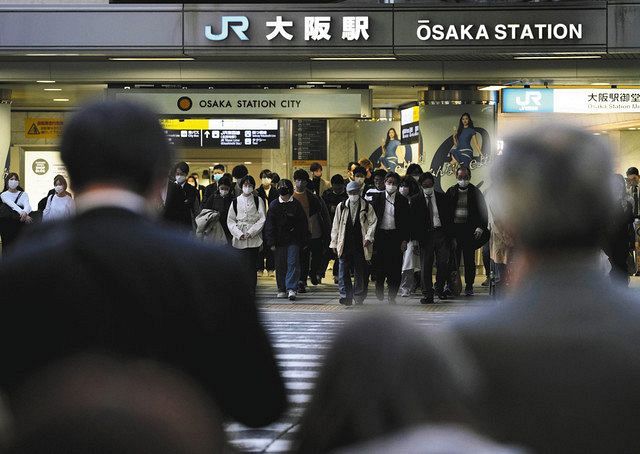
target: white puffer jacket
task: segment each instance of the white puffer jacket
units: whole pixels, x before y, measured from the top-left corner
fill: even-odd
[[[344,250],[344,246],[346,227],[348,221],[350,208],[350,200],[341,203],[337,206],[332,227],[330,248],[337,250],[338,257],[342,256]],[[360,199],[360,209],[359,216],[363,240],[369,240],[372,244],[365,248],[364,253],[366,261],[372,259],[374,237],[377,223],[377,218],[373,206],[363,199]]]

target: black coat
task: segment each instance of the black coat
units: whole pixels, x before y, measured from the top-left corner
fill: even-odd
[[[427,232],[427,225],[429,225],[426,201],[423,190],[409,198],[410,206],[410,221],[411,239],[416,240],[421,242],[426,240]],[[435,191],[434,194],[435,198],[432,197],[432,203],[435,200],[443,231],[447,237],[451,237],[451,218],[450,211],[451,209],[449,200],[444,193]]]
[[[269,192],[268,198],[264,188],[261,184],[256,191],[257,195],[262,198],[265,203],[265,206],[269,206],[271,202],[279,198],[279,194],[277,190],[274,185]]]
[[[332,222],[329,212],[325,203],[322,198],[307,189],[306,193],[309,200],[309,217],[317,214],[322,232],[322,239],[327,247],[330,241]]]
[[[409,204],[408,199],[403,196],[398,192],[396,191],[394,209],[394,217],[396,229],[399,233],[402,241],[410,241],[410,225]],[[374,194],[371,202],[378,220],[376,228],[376,236],[381,229],[383,217],[384,216],[386,200],[386,191],[376,194]]]
[[[224,197],[220,195],[219,191],[215,191],[206,201],[202,208],[214,210],[220,213],[219,221],[225,233],[228,242],[231,244],[232,236],[229,230],[227,220],[228,212],[233,200],[230,194]]]
[[[194,220],[198,203],[196,188],[186,183],[180,187],[174,181],[169,181],[167,188],[167,193],[163,218],[170,223],[193,230],[194,226]]]
[[[467,225],[473,229],[480,228],[487,231],[488,219],[487,206],[483,195],[479,189],[472,184],[469,184],[467,191],[468,191],[468,214]],[[449,201],[451,207],[450,214],[450,224],[453,224],[458,198],[458,185],[454,185],[447,190],[446,195]]]
[[[294,198],[291,202],[281,203],[278,198],[269,205],[264,230],[263,238],[268,247],[275,246],[287,246],[292,244],[303,245],[307,242],[309,237],[308,220],[302,205]]]
[[[592,251],[581,256],[556,254],[563,262],[540,259],[538,268],[528,272],[523,283],[510,299],[456,323],[455,330],[474,357],[478,372],[480,407],[477,420],[485,424],[484,432],[497,440],[532,447],[532,452],[574,454],[640,452],[640,386],[640,306],[637,294],[614,284],[599,270]]]
[[[336,208],[340,203],[345,201],[348,199],[348,195],[346,191],[344,191],[340,194],[336,194],[332,189],[328,189],[322,194],[322,198],[327,208],[332,221],[335,214]]]
[[[12,295],[21,297],[12,304],[2,304],[0,319],[0,388],[11,396],[29,373],[55,359],[80,351],[104,351],[127,356],[158,360],[187,373],[214,397],[224,414],[245,424],[258,427],[275,421],[286,406],[285,392],[268,338],[259,320],[255,303],[250,295],[241,260],[230,249],[213,246],[187,238],[178,231],[160,226],[141,216],[119,208],[99,208],[55,224],[42,224],[25,236],[14,254],[0,265],[0,283],[10,283]]]

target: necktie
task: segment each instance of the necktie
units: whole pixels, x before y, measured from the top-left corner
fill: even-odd
[[[433,227],[433,215],[431,201],[431,195],[427,195],[427,210],[428,216],[427,225],[428,229],[432,229]]]

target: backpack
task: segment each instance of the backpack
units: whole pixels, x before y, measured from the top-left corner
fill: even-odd
[[[255,205],[257,210],[259,211],[259,196],[258,196],[254,194],[253,196]],[[236,214],[237,216],[237,197],[233,199],[232,203],[234,211]]]
[[[360,198],[361,202],[364,202],[364,211],[365,215],[364,218],[365,222],[367,221],[367,217],[369,205],[369,202],[367,201],[363,198]],[[348,199],[344,201],[343,200],[340,204],[341,206],[341,210],[345,210],[347,207],[347,203]],[[362,211],[363,211],[362,205],[360,205],[359,209],[358,214]]]

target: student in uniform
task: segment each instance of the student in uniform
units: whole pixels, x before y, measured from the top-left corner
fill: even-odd
[[[185,162],[179,162],[174,168],[173,174],[176,178],[172,181],[170,180],[168,184],[165,206],[165,210],[163,216],[165,220],[185,230],[195,232],[194,223],[197,204],[197,193],[196,188],[186,182],[189,171],[189,165]]]
[[[278,192],[275,184],[273,184],[272,172],[268,169],[263,169],[260,173],[260,179],[261,183],[256,192],[259,197],[264,201],[267,212],[270,203],[278,198]],[[265,270],[269,277],[273,277],[275,274],[275,267],[273,253],[269,248],[263,248],[259,251],[256,269],[258,278],[263,275]]]
[[[368,281],[368,267],[367,262],[371,260],[376,228],[378,220],[372,205],[360,196],[360,184],[356,182],[350,182],[347,186],[348,200],[340,203],[336,208],[331,231],[331,247],[334,253],[339,259],[339,282],[340,304],[350,306],[354,300],[356,305],[362,305],[367,295]]]

